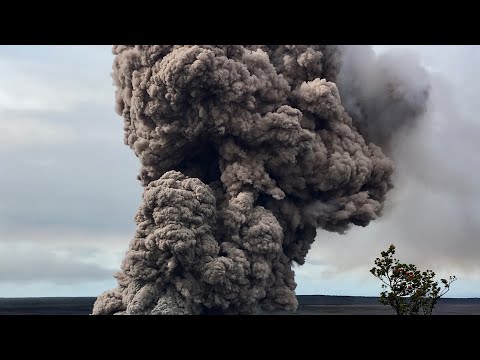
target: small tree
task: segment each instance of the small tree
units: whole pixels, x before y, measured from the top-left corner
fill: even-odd
[[[456,276],[450,276],[448,280],[444,279],[440,280],[444,287],[443,291],[434,279],[435,273],[431,270],[420,272],[415,265],[401,263],[392,256],[395,254],[395,247],[392,243],[387,251],[381,251],[381,258],[375,258],[375,266],[370,271],[374,276],[378,278],[383,282],[380,302],[385,305],[389,305],[396,311],[397,315],[417,315],[421,313],[424,315],[431,315],[438,300],[449,291],[451,283],[456,280]]]

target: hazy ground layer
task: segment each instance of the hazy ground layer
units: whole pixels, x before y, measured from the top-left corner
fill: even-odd
[[[378,298],[374,297],[336,296],[305,295],[298,295],[299,306],[298,310],[294,313],[280,311],[268,312],[263,314],[286,315],[394,315],[393,310],[378,303]],[[0,298],[0,315],[86,315],[90,314],[96,298],[92,297],[73,297],[69,298],[61,297],[55,297],[51,298]],[[460,299],[453,298],[449,299],[441,299],[433,314],[442,315],[480,315],[480,298],[462,298]]]

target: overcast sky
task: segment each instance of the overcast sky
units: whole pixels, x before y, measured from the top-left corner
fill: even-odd
[[[122,119],[113,111],[114,91],[110,74],[113,57],[108,46],[0,46],[0,297],[47,296],[95,296],[117,285],[112,275],[118,268],[135,230],[133,219],[140,202],[141,188],[136,178],[139,167],[133,152],[123,143]],[[456,274],[459,279],[448,295],[452,297],[480,297],[480,192],[477,186],[480,182],[480,128],[478,95],[480,83],[480,46],[400,46],[416,52],[431,73],[433,90],[431,104],[419,130],[400,143],[394,154],[397,161],[397,186],[390,196],[385,215],[366,228],[354,228],[345,236],[320,231],[304,267],[295,268],[299,294],[365,295],[377,296],[381,285],[369,272],[375,257],[391,243],[397,245],[397,254],[402,260],[433,269],[440,275]],[[399,46],[376,46],[375,50],[380,53]]]

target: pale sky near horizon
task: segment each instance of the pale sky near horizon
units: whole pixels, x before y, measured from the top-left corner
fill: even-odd
[[[95,296],[117,285],[112,273],[118,269],[135,229],[133,218],[140,204],[142,188],[136,178],[139,167],[138,159],[123,142],[122,120],[114,111],[114,90],[110,76],[113,57],[110,46],[37,46],[0,46],[0,297],[67,296]],[[375,258],[394,241],[402,260],[428,266],[441,275],[456,274],[459,279],[452,287],[448,297],[480,297],[480,267],[477,260],[480,254],[480,190],[475,186],[480,179],[480,123],[478,97],[480,82],[480,46],[382,46],[373,47],[379,53],[396,48],[407,48],[417,54],[426,68],[433,73],[438,90],[437,105],[431,112],[416,140],[400,148],[402,182],[392,197],[392,205],[385,215],[366,228],[354,228],[343,236],[320,231],[304,266],[296,268],[297,294],[378,296],[381,283],[368,272]],[[428,251],[433,245],[436,249],[433,254]]]

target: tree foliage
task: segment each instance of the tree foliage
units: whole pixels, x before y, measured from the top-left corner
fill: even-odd
[[[382,291],[380,295],[380,302],[385,305],[389,305],[396,311],[397,315],[431,315],[439,299],[447,293],[450,289],[452,282],[456,280],[456,276],[450,276],[449,279],[441,279],[440,281],[443,285],[443,289],[439,286],[438,282],[434,280],[435,274],[432,270],[419,271],[415,265],[411,264],[402,263],[397,259],[392,256],[395,254],[395,247],[392,243],[387,251],[381,251],[381,257],[375,259],[375,266],[370,271],[373,275],[382,281]]]

